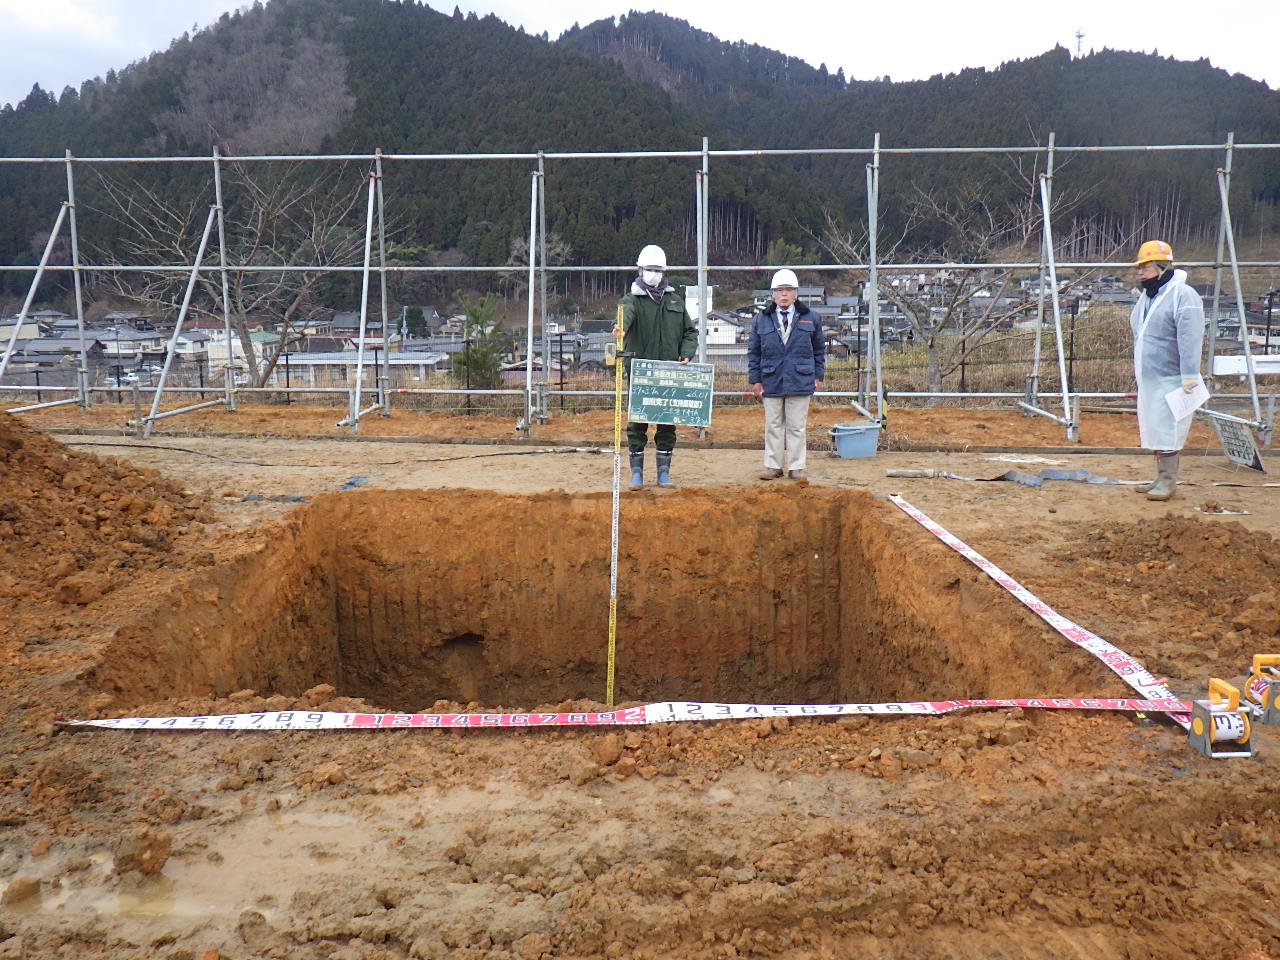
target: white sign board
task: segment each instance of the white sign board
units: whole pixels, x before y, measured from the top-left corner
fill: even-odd
[[[1210,417],[1212,423],[1221,443],[1225,455],[1229,460],[1259,472],[1266,472],[1258,450],[1248,426],[1231,421]]]

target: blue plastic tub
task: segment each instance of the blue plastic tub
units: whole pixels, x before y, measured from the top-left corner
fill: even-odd
[[[859,458],[873,456],[878,444],[880,424],[874,421],[863,421],[837,424],[828,432],[834,439],[836,454],[842,458]]]

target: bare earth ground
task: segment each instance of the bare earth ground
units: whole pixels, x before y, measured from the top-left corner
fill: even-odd
[[[599,731],[442,731],[251,733],[59,732],[53,716],[197,715],[279,709],[591,709],[602,697],[611,455],[548,449],[609,445],[613,418],[599,412],[534,428],[539,447],[303,439],[335,435],[333,408],[211,410],[165,422],[151,441],[33,431],[123,425],[123,407],[0,418],[0,710],[0,831],[0,958],[766,958],[1280,958],[1280,823],[1275,796],[1276,729],[1257,727],[1257,760],[1204,760],[1168,722],[1109,714],[1000,711],[935,718],[746,721]],[[1269,477],[1234,469],[1216,453],[1187,453],[1177,499],[1153,505],[1122,486],[886,478],[888,468],[932,468],[980,478],[1048,465],[992,458],[1038,456],[1119,480],[1149,479],[1147,455],[889,451],[851,461],[811,451],[809,483],[758,483],[759,450],[682,447],[675,457],[680,490],[623,495],[618,659],[621,700],[755,698],[777,703],[991,696],[1126,695],[1125,686],[883,499],[897,491],[1064,613],[1137,657],[1181,695],[1202,696],[1209,675],[1240,680],[1254,652],[1280,652],[1280,507]],[[893,411],[889,445],[1064,447],[1061,427],[1005,411]],[[363,421],[363,436],[510,438],[510,419],[401,414]],[[1086,416],[1080,439],[1091,447],[1132,446],[1136,429],[1130,416]],[[717,410],[712,442],[757,441],[759,410]],[[815,411],[810,438],[852,415],[832,407]]]

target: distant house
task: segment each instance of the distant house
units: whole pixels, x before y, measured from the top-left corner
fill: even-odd
[[[126,325],[139,330],[148,330],[153,328],[155,319],[140,312],[131,310],[110,312],[102,318],[101,324],[109,326]]]
[[[827,306],[837,307],[840,316],[856,316],[860,308],[862,302],[862,298],[856,295],[842,296],[832,295],[827,297],[825,302]]]
[[[360,335],[360,314],[356,312],[336,312],[330,322],[329,335],[351,337]],[[365,329],[365,336],[382,335],[381,312],[371,309],[366,316]]]
[[[35,367],[75,366],[79,364],[80,350],[79,340],[42,337],[17,342],[10,362],[16,367],[24,365]],[[90,364],[103,357],[103,346],[99,341],[86,339],[85,346],[85,354]]]
[[[162,352],[166,349],[165,336],[155,331],[142,331],[125,324],[120,324],[97,331],[95,335],[104,345],[104,357],[114,362],[137,360],[144,354]]]
[[[357,350],[363,341],[365,352],[374,351],[381,351],[385,348],[389,349],[392,353],[401,351],[402,340],[399,334],[393,334],[385,340],[381,335],[375,336],[369,336],[362,338],[353,336],[347,339],[345,349]]]
[[[208,344],[211,337],[200,331],[184,331],[178,335],[174,349],[175,357],[197,362],[202,362],[208,359]]]
[[[745,324],[739,319],[726,314],[715,312],[709,312],[706,323],[706,341],[707,345],[718,344],[730,344],[746,339],[749,325]]]
[[[6,344],[14,335],[14,329],[18,327],[17,340],[28,340],[40,337],[42,332],[38,321],[28,315],[19,329],[16,316],[0,321],[0,343]]]
[[[224,333],[219,330],[200,333],[208,337],[205,346],[208,360],[212,363],[225,363],[231,360],[242,361],[246,358],[242,339],[233,332],[229,347]],[[269,356],[281,339],[278,334],[262,331],[250,332],[250,339],[258,356]]]
[[[353,350],[332,352],[282,352],[270,379],[272,386],[346,386],[354,382],[357,365],[357,352]],[[448,355],[442,352],[428,351],[403,351],[377,357],[368,350],[364,356],[363,382],[373,388],[379,367],[385,361],[391,369],[392,387],[409,387],[448,366]]]

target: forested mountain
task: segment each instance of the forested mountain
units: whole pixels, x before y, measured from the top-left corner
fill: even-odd
[[[877,131],[886,147],[1044,145],[1053,131],[1060,146],[1223,143],[1232,131],[1237,142],[1280,143],[1280,95],[1257,81],[1214,68],[1206,61],[1185,62],[1153,55],[1105,50],[1074,60],[1063,47],[989,71],[978,68],[920,81],[893,83],[887,78],[854,80],[805,63],[803,50],[780,52],[742,43],[728,43],[665,14],[633,14],[567,30],[559,44],[614,59],[636,80],[661,88],[693,115],[719,148],[870,146]],[[1118,230],[1156,209],[1164,211],[1157,229],[1179,236],[1216,229],[1219,206],[1214,170],[1224,162],[1222,152],[1058,156],[1058,179],[1065,189],[1088,191],[1079,214]],[[891,219],[895,200],[919,188],[947,192],[978,179],[985,181],[989,193],[1025,187],[1009,160],[959,156],[934,161],[889,156],[883,159],[882,200]],[[1280,154],[1239,151],[1235,157],[1233,191],[1242,221],[1262,207],[1280,205]],[[816,159],[804,165],[822,179],[843,181],[859,210],[864,197],[857,170],[845,162]]]
[[[1238,141],[1280,142],[1280,96],[1262,84],[1197,63],[1108,51],[1073,60],[1061,47],[1033,59],[916,82],[847,78],[806,62],[803,50],[781,52],[723,41],[668,16],[641,13],[572,28],[556,42],[509,27],[496,18],[442,14],[410,0],[273,0],[233,14],[143,60],[56,96],[37,87],[19,105],[0,108],[0,156],[208,155],[215,142],[228,154],[383,152],[441,153],[697,149],[706,134],[713,148],[869,146],[878,131],[887,145],[1027,145],[1056,132],[1059,145],[1220,142],[1233,130]],[[695,160],[548,161],[548,226],[568,244],[570,263],[626,262],[645,241],[667,244],[674,259],[693,259]],[[504,264],[527,229],[531,161],[387,162],[385,195],[400,254],[408,262]],[[824,211],[853,222],[864,215],[864,158],[715,158],[712,163],[713,257],[757,262],[777,239],[814,247]],[[1146,154],[1060,157],[1058,183],[1081,192],[1072,216],[1118,234],[1139,211],[1160,208],[1169,232],[1212,229],[1218,213],[1213,173],[1222,155]],[[143,228],[108,213],[125,191],[189,205],[199,226],[211,199],[211,164],[78,168],[82,230],[90,256],[117,257]],[[899,201],[923,190],[958,194],[977,183],[1000,203],[1027,194],[1039,169],[1004,158],[885,156],[883,190],[885,222],[893,224]],[[0,263],[34,262],[64,194],[64,171],[57,166],[0,164]],[[1280,203],[1280,151],[1237,155],[1233,188],[1243,226]],[[353,164],[338,187],[359,194],[364,164]],[[256,190],[266,164],[245,163],[239,175]],[[299,164],[273,176],[304,176],[319,165]],[[27,281],[12,273],[0,279],[11,293]],[[356,204],[349,220],[363,229],[363,206]],[[184,250],[195,247],[185,226]]]

